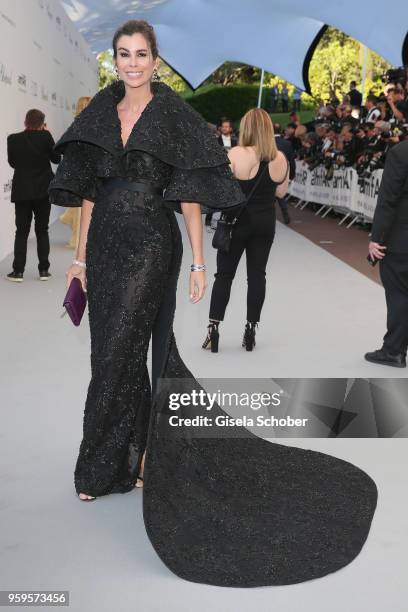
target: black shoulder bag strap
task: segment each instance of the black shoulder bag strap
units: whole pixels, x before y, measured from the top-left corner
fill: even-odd
[[[257,180],[245,200],[245,202],[241,208],[241,209],[238,214],[231,223],[231,224],[235,224],[250,200],[259,184],[266,170],[269,166],[269,161],[267,161],[264,166],[264,167],[260,173]]]

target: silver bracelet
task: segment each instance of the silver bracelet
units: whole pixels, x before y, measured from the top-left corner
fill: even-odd
[[[206,265],[204,264],[191,264],[191,272],[201,271],[205,271],[206,269]]]
[[[86,263],[78,260],[74,259],[72,263],[75,265],[77,265],[85,269],[86,269]]]

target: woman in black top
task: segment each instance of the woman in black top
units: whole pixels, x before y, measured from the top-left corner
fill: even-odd
[[[276,217],[275,210],[275,198],[285,195],[288,184],[288,163],[283,153],[277,150],[272,123],[268,114],[263,109],[250,109],[241,121],[239,145],[229,152],[233,172],[246,196],[252,195],[239,217],[233,231],[230,249],[228,253],[217,251],[217,270],[212,291],[209,318],[208,333],[202,348],[211,348],[212,352],[218,352],[219,322],[223,320],[230,295],[232,282],[240,259],[245,250],[246,255],[248,287],[247,294],[247,320],[242,345],[250,352],[255,344],[255,328],[259,321],[265,297],[266,276],[266,267],[275,232]]]

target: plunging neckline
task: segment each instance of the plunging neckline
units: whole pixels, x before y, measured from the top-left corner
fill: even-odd
[[[145,112],[151,104],[156,96],[156,94],[153,94],[152,97],[145,106],[140,115],[133,125],[130,131],[127,139],[125,144],[123,143],[122,132],[122,123],[119,114],[118,108],[118,104],[120,104],[123,99],[119,100],[119,102],[115,104],[115,110],[119,126],[119,134],[120,140],[122,147],[122,151],[125,151],[132,135],[135,129],[137,124],[139,123],[143,116]]]

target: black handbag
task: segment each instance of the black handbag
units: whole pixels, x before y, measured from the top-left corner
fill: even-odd
[[[239,217],[248,203],[260,181],[266,169],[270,163],[266,162],[255,184],[246,198],[238,214],[232,218],[231,213],[225,212],[222,213],[216,227],[212,242],[212,246],[216,249],[226,253],[229,252],[232,236],[233,229]]]

